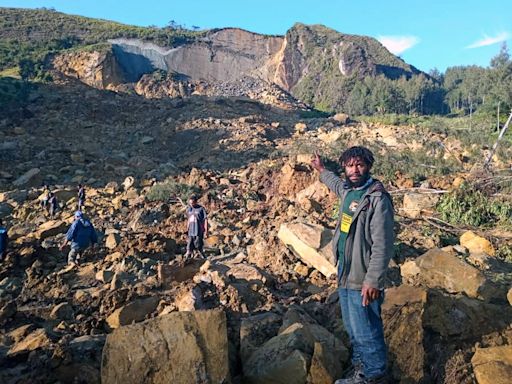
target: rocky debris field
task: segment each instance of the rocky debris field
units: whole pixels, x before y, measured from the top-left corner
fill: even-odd
[[[0,124],[4,136],[1,165],[0,215],[8,225],[11,244],[5,261],[0,264],[0,381],[4,383],[143,383],[332,383],[349,365],[349,344],[341,319],[333,267],[326,260],[326,243],[332,235],[336,198],[323,187],[308,164],[312,146],[326,153],[349,142],[378,141],[385,152],[421,146],[435,137],[412,136],[413,129],[352,123],[342,114],[326,119],[305,119],[297,112],[287,112],[242,99],[149,100],[70,84],[33,91],[27,104],[2,116]],[[421,220],[436,204],[419,193],[395,194],[397,248],[389,270],[383,315],[394,380],[401,383],[505,383],[511,372],[512,321],[510,263],[496,257],[496,241],[490,242],[485,233],[466,231],[454,236]],[[79,181],[88,185],[85,212],[99,232],[99,247],[87,251],[79,267],[66,267],[66,253],[58,250],[77,204],[75,187]],[[207,259],[184,260],[185,236],[184,210],[175,197],[196,188],[209,215],[210,235],[206,240]],[[49,182],[63,208],[52,221],[40,206],[41,182]],[[431,187],[454,188],[466,174],[427,179]],[[390,191],[416,186],[405,175],[389,185]],[[465,149],[445,138],[445,145],[461,155]]]

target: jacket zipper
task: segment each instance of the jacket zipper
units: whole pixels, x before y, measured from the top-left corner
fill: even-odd
[[[354,214],[349,230],[345,244],[344,250],[343,263],[341,277],[341,286],[344,287],[348,278],[348,273],[344,273],[350,268],[347,268],[348,264],[347,255],[347,250],[349,242],[352,243],[353,239],[350,234],[354,234],[352,228],[356,226],[352,224],[354,224],[357,219],[359,214],[366,203],[367,198],[369,198],[371,192],[367,191],[360,200],[364,202],[358,207],[358,210]]]

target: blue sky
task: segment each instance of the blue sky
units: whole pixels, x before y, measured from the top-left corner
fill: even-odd
[[[160,0],[117,0],[21,0],[16,1],[0,0],[0,7],[21,7],[25,8],[52,7],[61,12],[118,21],[123,23],[144,26],[152,25],[165,26],[171,19],[188,27],[195,25],[202,28],[237,27],[260,33],[283,35],[295,22],[310,24],[322,24],[344,33],[372,36],[379,39],[394,53],[401,56],[404,60],[422,70],[427,71],[435,67],[443,71],[449,66],[473,64],[487,66],[491,58],[497,54],[503,41],[507,41],[509,45],[512,38],[512,23],[509,18],[512,13],[512,0],[411,0],[407,1],[389,0],[261,0],[255,1],[233,0]]]

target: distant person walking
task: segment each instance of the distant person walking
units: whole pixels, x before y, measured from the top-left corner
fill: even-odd
[[[85,187],[81,184],[79,184],[78,187],[78,211],[82,211],[85,203],[86,196]]]
[[[187,235],[188,233],[187,248],[185,258],[192,257],[195,249],[200,253],[201,257],[205,258],[204,247],[204,237],[208,237],[208,228],[207,213],[204,207],[198,204],[198,200],[197,196],[193,195],[189,198],[189,204],[186,209],[187,223]]]
[[[68,257],[68,265],[74,266],[78,266],[84,251],[91,245],[95,245],[98,241],[96,232],[91,222],[87,218],[86,219],[81,211],[76,211],[74,217],[74,221],[67,232],[65,240],[60,247],[61,252],[67,244],[71,242],[71,248]]]
[[[51,219],[53,219],[59,209],[59,205],[58,200],[54,193],[53,192],[49,192],[48,206],[49,214]]]
[[[8,242],[8,236],[7,229],[3,226],[3,222],[0,218],[0,261],[3,261],[6,255],[7,248]]]
[[[50,197],[49,195],[51,191],[49,187],[46,183],[43,188],[43,192],[42,196],[41,205],[42,208],[48,210],[48,201]]]

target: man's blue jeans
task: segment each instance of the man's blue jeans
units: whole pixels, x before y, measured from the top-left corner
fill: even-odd
[[[375,300],[365,307],[362,304],[361,290],[338,288],[343,321],[349,336],[353,352],[352,359],[353,365],[362,365],[364,374],[366,378],[374,378],[385,374],[387,363],[387,350],[384,339],[382,319],[381,318],[381,307],[384,297],[383,291],[379,298]]]

